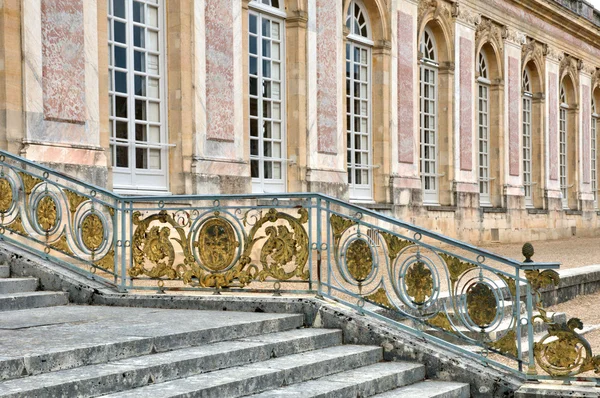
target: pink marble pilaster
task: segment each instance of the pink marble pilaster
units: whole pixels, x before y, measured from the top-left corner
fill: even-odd
[[[519,89],[521,87],[520,80],[520,61],[514,57],[509,57],[508,62],[508,110],[509,164],[509,174],[512,176],[518,176],[520,171],[519,162],[520,157],[519,140],[519,111],[521,99]]]
[[[337,78],[338,74],[337,57],[337,23],[338,2],[330,0],[317,0],[317,16],[316,20],[317,36],[317,110],[318,148],[319,153],[337,154],[337,131],[338,121]]]
[[[398,56],[398,85],[397,89],[398,101],[398,158],[399,162],[412,164],[414,160],[414,133],[415,129],[414,120],[414,87],[413,70],[415,63],[414,55],[413,32],[413,17],[409,14],[398,12],[398,29],[397,34]]]
[[[83,0],[41,0],[42,57],[42,77],[44,108],[44,119],[72,123],[85,123],[86,119],[85,90],[85,66]]]
[[[590,184],[591,180],[591,155],[590,151],[591,137],[591,124],[590,126],[591,118],[591,110],[590,87],[586,85],[582,85],[582,98],[583,138],[582,152],[583,182],[585,184]]]
[[[549,152],[550,180],[558,180],[558,147],[557,149],[558,132],[558,78],[556,73],[549,73],[548,88],[549,109],[548,128]]]
[[[473,45],[472,41],[464,37],[460,37],[460,74],[459,78],[460,86],[460,108],[459,112],[460,118],[460,166],[461,170],[472,171],[472,150],[473,123],[472,100],[473,78],[473,70],[474,66],[473,57]]]
[[[206,51],[206,85],[207,139],[219,141],[234,141],[235,136],[234,121],[234,79],[233,72],[234,68],[233,37],[233,6],[231,0],[206,0],[205,9]]]

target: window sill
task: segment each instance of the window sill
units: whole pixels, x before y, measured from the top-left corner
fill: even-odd
[[[484,213],[506,213],[508,209],[504,208],[488,207],[482,207],[483,214]]]
[[[566,209],[565,212],[566,215],[571,215],[580,216],[584,213],[582,211],[576,210],[572,210]]]
[[[374,203],[368,202],[370,203],[366,203],[362,204],[362,206],[367,208],[368,209],[377,211],[384,210],[393,210],[393,204],[389,203]],[[358,203],[355,202],[357,205],[359,202]]]
[[[425,205],[426,210],[430,211],[449,212],[454,212],[458,211],[456,206],[451,206],[431,205]]]
[[[534,214],[532,215],[541,214],[545,215],[549,214],[549,211],[546,209],[540,209],[530,208],[528,209],[527,210],[528,214]]]

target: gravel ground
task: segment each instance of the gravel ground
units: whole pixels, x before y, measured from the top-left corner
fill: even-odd
[[[578,318],[582,320],[584,327],[588,327],[596,325],[600,325],[600,311],[597,304],[600,303],[600,293],[590,295],[580,296],[572,300],[550,307],[549,310],[553,312],[562,312],[566,313],[568,318]],[[600,354],[600,330],[595,330],[584,335],[590,344],[595,355]]]
[[[561,269],[566,269],[595,264],[600,264],[600,238],[570,238],[570,239],[547,241],[541,241],[533,242],[535,253],[533,260],[539,262],[561,262]],[[495,253],[518,260],[525,259],[521,253],[522,248],[522,244],[504,244],[495,243],[483,245],[482,247]]]

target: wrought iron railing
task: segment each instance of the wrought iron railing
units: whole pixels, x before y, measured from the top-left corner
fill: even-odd
[[[88,184],[6,152],[0,151],[0,238],[123,290],[155,290],[162,293],[173,290],[208,290],[214,293],[233,292],[309,293],[335,300],[482,361],[528,378],[541,379],[558,377],[568,380],[590,370],[600,371],[600,357],[593,357],[589,344],[574,331],[582,322],[573,319],[565,323],[557,323],[541,305],[540,288],[558,283],[557,263],[531,263],[532,248],[525,247],[526,262],[515,261],[476,247],[334,198],[312,193],[265,195],[177,196],[158,197],[122,196]],[[544,326],[549,330],[541,339],[534,337],[534,330]]]

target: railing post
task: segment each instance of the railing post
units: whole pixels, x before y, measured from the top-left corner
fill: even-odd
[[[322,291],[322,219],[321,198],[317,198],[317,260],[317,298],[321,299],[323,298]]]
[[[533,294],[531,285],[528,280],[526,292],[527,308],[528,344],[529,348],[528,353],[528,363],[527,376],[533,376],[537,375],[537,371],[535,362],[534,347],[535,342],[534,339],[533,316]],[[533,246],[529,243],[523,244],[522,253],[525,258],[524,263],[533,263],[532,257],[534,253]],[[518,289],[519,284],[517,284]]]
[[[127,288],[127,281],[126,258],[126,250],[125,246],[126,236],[126,213],[125,211],[126,205],[125,201],[119,201],[120,207],[119,205],[120,210],[121,218],[120,228],[118,228],[118,234],[119,232],[118,241],[120,242],[121,258],[120,264],[121,272],[121,289],[126,292]]]

